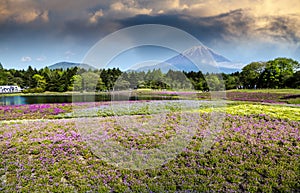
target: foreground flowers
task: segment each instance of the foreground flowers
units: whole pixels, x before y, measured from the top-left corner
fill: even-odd
[[[209,114],[201,113],[199,117],[199,124],[195,133],[186,147],[173,159],[156,168],[144,170],[134,170],[122,169],[103,161],[96,156],[86,141],[76,128],[76,122],[70,119],[31,121],[16,123],[2,123],[0,127],[0,192],[42,192],[46,191],[55,192],[67,192],[71,191],[86,192],[108,192],[112,191],[119,192],[148,192],[201,191],[217,191],[228,192],[232,191],[263,192],[275,191],[292,192],[300,189],[299,180],[300,166],[299,160],[300,152],[300,136],[299,132],[300,122],[295,120],[270,117],[266,115],[247,115],[243,116],[227,114],[222,128],[214,140],[212,148],[207,152],[201,154],[202,143],[209,125]],[[180,115],[172,114],[172,121],[164,123],[162,127],[158,127],[153,130],[146,126],[140,128],[145,130],[145,135],[133,135],[131,130],[125,127],[118,127],[113,121],[112,117],[100,118],[95,118],[101,127],[95,128],[96,132],[107,131],[106,137],[116,140],[125,148],[150,149],[162,144],[176,133],[175,126]],[[129,120],[139,120],[141,124],[148,119],[154,118],[149,115],[133,115],[129,116],[120,116],[119,120],[125,122]],[[189,113],[198,115],[198,113]],[[165,130],[168,125],[169,129]]]

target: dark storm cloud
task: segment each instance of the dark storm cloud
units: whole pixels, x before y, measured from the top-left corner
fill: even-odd
[[[93,41],[121,28],[139,24],[154,23],[168,25],[179,28],[188,32],[200,39],[203,43],[208,44],[215,41],[234,42],[252,38],[259,39],[266,36],[276,39],[281,39],[295,43],[299,41],[299,24],[299,18],[295,20],[291,19],[287,16],[273,16],[255,17],[250,13],[248,9],[237,9],[223,13],[207,17],[193,15],[197,13],[201,15],[201,13],[194,10],[195,5],[186,1],[186,9],[178,10],[183,5],[179,1],[169,2],[169,8],[168,4],[160,2],[152,2],[138,1],[134,3],[130,1],[103,1],[89,0],[84,3],[78,0],[70,2],[62,2],[57,0],[40,3],[35,1],[29,0],[27,4],[19,2],[15,0],[5,0],[2,6],[7,19],[0,22],[1,27],[0,38],[11,37],[13,33],[21,37],[23,33],[28,37],[50,37],[59,39],[70,38],[79,41]],[[256,26],[256,23],[262,18],[268,21],[264,26]],[[150,11],[149,14],[137,15],[143,8]],[[154,12],[160,8],[164,11],[160,14]],[[93,17],[93,14],[100,13],[97,17]],[[201,5],[207,5],[203,1]],[[199,9],[204,11],[204,8]]]
[[[245,16],[242,10],[236,10],[230,12],[211,17],[194,17],[183,15],[176,14],[172,15],[157,15],[153,16],[147,15],[140,15],[119,21],[122,25],[124,27],[142,24],[158,24],[169,25],[181,29],[190,33],[196,37],[205,44],[208,44],[215,41],[231,41],[230,37],[237,37],[248,34],[250,26],[253,21],[250,17]]]

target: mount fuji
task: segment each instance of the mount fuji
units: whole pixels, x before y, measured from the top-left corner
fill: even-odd
[[[187,72],[192,71],[196,72],[200,70],[203,73],[217,73],[221,72],[226,73],[231,73],[236,72],[241,70],[241,64],[233,62],[228,59],[222,55],[218,54],[211,49],[204,46],[195,46],[163,62],[159,63],[149,66],[144,66],[135,70],[138,71],[146,71],[155,69],[159,69],[163,72],[167,72],[168,70],[185,71]]]

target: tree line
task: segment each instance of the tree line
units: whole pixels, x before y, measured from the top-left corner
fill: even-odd
[[[119,68],[90,70],[82,69],[77,67],[65,69],[50,69],[47,67],[37,70],[29,66],[27,70],[4,69],[0,62],[0,85],[17,85],[24,89],[24,92],[38,92],[51,91],[55,92],[76,91],[105,91],[144,88],[157,89],[192,89],[205,91],[241,88],[248,88],[252,89],[263,88],[300,88],[300,67],[297,61],[287,58],[278,58],[265,62],[253,62],[245,66],[241,71],[230,74],[218,73],[207,73],[205,74],[200,71],[196,72],[183,72],[171,70],[164,74],[160,69],[143,72],[133,71],[123,72]]]
[[[243,68],[241,72],[237,72],[229,75],[223,75],[226,82],[225,84],[227,89],[231,89],[236,87],[238,85],[243,86],[243,88],[296,88],[300,89],[300,65],[298,61],[288,58],[278,58],[265,62],[253,62],[247,65]]]

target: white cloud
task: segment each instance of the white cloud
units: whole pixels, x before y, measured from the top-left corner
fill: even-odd
[[[113,3],[110,7],[112,10],[116,11],[120,11],[126,7],[120,2],[115,2],[117,3]]]
[[[16,22],[21,23],[27,23],[31,22],[35,20],[39,17],[40,13],[36,10],[32,9],[34,10],[28,10],[18,13],[14,14],[14,16],[13,17]]]
[[[92,24],[98,23],[98,19],[102,17],[104,14],[101,8],[100,10],[99,10],[92,14],[89,14],[92,16],[89,18],[89,22]]]
[[[41,56],[41,57],[36,58],[36,61],[40,61],[39,62],[47,60],[46,59],[46,57],[45,56]]]
[[[150,8],[142,7],[138,2],[127,0],[129,1],[117,2],[113,3],[110,5],[110,9],[109,11],[112,16],[124,17],[128,17],[137,15],[142,14],[149,15],[152,13],[152,9]]]
[[[21,61],[24,62],[28,62],[32,61],[32,58],[28,56],[25,56],[21,58]]]

